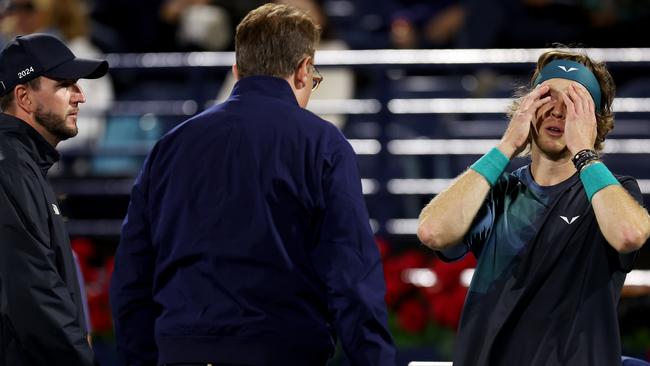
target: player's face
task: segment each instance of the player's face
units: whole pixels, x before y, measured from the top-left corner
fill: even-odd
[[[571,154],[567,147],[564,136],[566,118],[566,106],[561,95],[566,93],[570,85],[575,84],[585,88],[580,84],[570,80],[557,78],[546,81],[550,91],[546,94],[551,97],[551,101],[541,106],[537,111],[535,117],[535,128],[532,132],[533,138],[533,150],[539,149],[539,151],[552,158],[563,158]]]

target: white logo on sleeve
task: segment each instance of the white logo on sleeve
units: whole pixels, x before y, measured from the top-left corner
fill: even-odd
[[[560,216],[561,219],[565,221],[569,225],[575,222],[580,216],[576,216],[571,218],[572,219],[568,219],[568,217],[564,216]]]
[[[568,73],[569,72],[573,71],[577,71],[578,69],[579,68],[571,67],[567,69],[566,66],[562,65],[557,66],[564,71]]]
[[[57,215],[61,215],[60,214],[59,208],[54,204],[51,204],[54,212],[56,216]]]

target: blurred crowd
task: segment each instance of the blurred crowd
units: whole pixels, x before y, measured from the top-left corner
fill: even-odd
[[[279,0],[308,10],[325,30],[325,38],[342,40],[352,49],[381,48],[432,48],[449,47],[472,48],[509,47],[543,47],[555,42],[570,44],[583,44],[590,47],[610,47],[645,46],[648,42],[644,36],[650,16],[649,0],[343,0]],[[72,43],[84,42],[103,52],[161,52],[203,50],[216,51],[233,49],[234,28],[247,12],[267,1],[252,0],[2,0],[2,36],[4,40],[18,34],[40,31],[56,33]]]
[[[319,49],[446,48],[483,48],[546,47],[555,43],[591,47],[621,47],[648,46],[650,42],[645,36],[650,25],[650,0],[320,0],[274,0],[307,10],[324,31]],[[247,12],[268,1],[257,0],[0,0],[0,47],[17,35],[39,32],[51,33],[62,38],[79,57],[96,57],[108,53],[177,52],[202,51],[233,51],[235,27]],[[126,132],[123,122],[115,133],[106,129],[115,129],[105,122],[106,113],[111,111],[113,101],[172,100],[195,99],[199,111],[206,103],[227,98],[234,81],[229,72],[221,70],[212,71],[207,81],[205,71],[142,71],[114,70],[108,78],[79,81],[89,100],[81,111],[84,128],[80,129],[80,136],[61,145],[62,149],[87,148],[100,145],[112,133],[123,143],[124,136],[135,136],[133,132]],[[324,68],[325,81],[314,99],[346,99],[354,97],[359,92],[359,79],[348,68]],[[137,140],[155,140],[160,134],[157,127],[139,130]],[[324,116],[341,127],[345,121],[343,116]],[[79,171],[81,175],[90,168],[82,166]]]
[[[483,48],[546,47],[555,43],[591,47],[618,47],[649,46],[650,42],[645,36],[650,25],[650,0],[311,0],[274,0],[307,10],[324,31],[319,49],[448,48]],[[201,51],[233,51],[236,26],[246,13],[267,1],[255,0],[0,0],[0,47],[17,35],[39,32],[51,33],[63,39],[77,56],[95,58],[107,53],[178,52]],[[79,81],[89,100],[81,110],[82,125],[79,137],[62,143],[61,149],[86,149],[96,146],[122,149],[129,135],[136,141],[154,142],[165,129],[165,117],[158,116],[144,121],[139,118],[111,115],[113,101],[144,101],[195,100],[199,111],[208,103],[227,98],[234,81],[231,74],[223,70],[166,70],[113,70],[110,77]],[[326,81],[313,99],[348,99],[358,95],[363,83],[349,68],[328,68],[322,70]],[[126,170],[113,160],[105,161],[92,163],[109,174],[136,169],[140,162],[131,163]],[[84,175],[92,170],[91,164],[78,164],[75,175]],[[345,123],[344,116],[323,116],[340,127]],[[178,118],[168,118],[173,125]],[[141,123],[124,123],[133,120]]]

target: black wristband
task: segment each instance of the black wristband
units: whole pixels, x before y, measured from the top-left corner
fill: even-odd
[[[575,154],[575,155],[572,159],[572,161],[578,172],[579,172],[588,164],[594,161],[601,160],[597,152],[593,150],[589,149],[584,149]]]

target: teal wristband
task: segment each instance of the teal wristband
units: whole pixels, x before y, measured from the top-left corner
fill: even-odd
[[[605,187],[612,185],[621,185],[609,170],[602,162],[596,162],[584,167],[580,172],[580,178],[582,182],[589,201],[591,202],[593,195]]]
[[[493,148],[486,154],[469,167],[484,177],[492,187],[495,184],[509,163],[509,159],[497,148]]]

